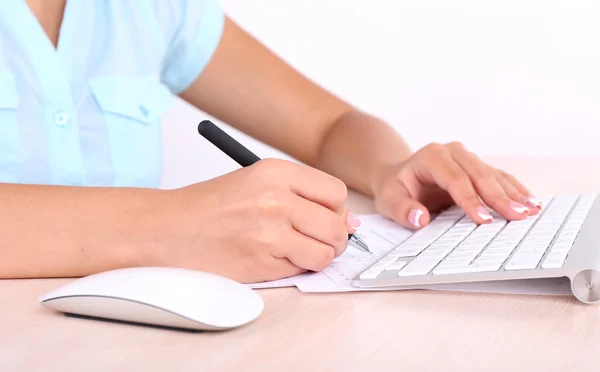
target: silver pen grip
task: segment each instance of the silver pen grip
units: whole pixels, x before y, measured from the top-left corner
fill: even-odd
[[[349,239],[349,243],[354,247],[364,252],[366,252],[372,254],[372,252],[368,249],[368,245],[356,234],[350,234],[348,235]]]

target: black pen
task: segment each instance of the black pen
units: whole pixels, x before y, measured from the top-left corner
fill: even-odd
[[[204,120],[198,124],[198,132],[201,135],[240,165],[240,166],[245,167],[249,166],[261,160],[261,159],[209,120]],[[356,234],[348,234],[348,239],[354,247],[365,252],[372,254],[367,245],[362,238]]]

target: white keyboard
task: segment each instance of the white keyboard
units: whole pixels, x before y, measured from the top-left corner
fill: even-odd
[[[544,208],[540,214],[518,221],[508,221],[492,210],[494,222],[477,226],[458,206],[444,211],[428,225],[397,246],[360,275],[359,279],[375,279],[384,273],[394,271],[398,277],[484,272],[538,269],[553,269],[562,267],[569,254],[575,240],[596,198],[596,193],[559,196],[543,200]]]

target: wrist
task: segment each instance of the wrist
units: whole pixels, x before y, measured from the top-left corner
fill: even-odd
[[[384,181],[389,178],[389,172],[397,167],[401,163],[412,156],[412,150],[400,135],[389,124],[374,116],[355,110],[351,110],[342,115],[332,124],[327,137],[323,142],[317,163],[317,167],[345,181],[348,186],[370,196],[375,196]]]
[[[390,178],[395,176],[398,172],[400,168],[399,162],[394,164],[382,164],[376,167],[372,170],[370,179],[369,180],[369,184],[371,192],[370,196],[375,197],[380,193],[385,184]]]
[[[177,235],[174,228],[178,219],[169,209],[173,196],[171,190],[161,190],[143,189],[133,197],[129,199],[127,205],[120,215],[119,225],[122,226],[121,235],[121,243],[117,258],[124,266],[141,266],[164,265],[174,245],[173,238]]]

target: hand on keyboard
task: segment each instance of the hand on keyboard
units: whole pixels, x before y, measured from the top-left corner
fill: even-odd
[[[476,224],[490,223],[493,218],[485,206],[489,206],[507,220],[522,220],[528,216],[537,214],[541,208],[541,201],[531,195],[528,189],[512,176],[481,161],[477,156],[465,149],[462,144],[454,142],[446,145],[431,144],[419,150],[404,162],[387,170],[376,187],[375,194],[376,205],[379,213],[398,222],[405,227],[415,229],[421,228],[430,222],[430,214],[457,204]]]

